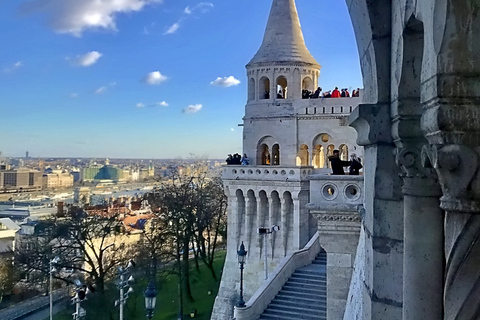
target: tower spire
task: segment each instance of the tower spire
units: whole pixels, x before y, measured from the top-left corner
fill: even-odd
[[[315,60],[306,47],[297,12],[294,0],[273,0],[271,9],[264,35],[263,41],[259,49],[255,55],[247,65],[250,66],[257,64],[272,62],[301,62],[317,66],[319,66],[318,62]]]

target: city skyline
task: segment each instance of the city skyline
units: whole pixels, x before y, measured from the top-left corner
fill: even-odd
[[[6,50],[0,53],[0,133],[2,137],[0,148],[4,157],[23,157],[28,150],[30,157],[141,158],[145,159],[186,158],[191,154],[221,160],[229,153],[242,152],[242,120],[247,95],[245,66],[260,46],[272,1],[187,1],[129,0],[121,2],[82,0],[68,6],[59,0],[37,0],[0,4],[0,24]],[[348,11],[343,1],[327,1],[306,0],[296,2],[307,48],[322,66],[319,84],[327,91],[337,86],[355,89],[362,86],[358,54]]]

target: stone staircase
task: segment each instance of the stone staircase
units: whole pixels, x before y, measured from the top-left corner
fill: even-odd
[[[322,250],[311,264],[296,270],[284,285],[281,290],[260,317],[259,320],[298,320],[302,319],[311,320],[325,320],[327,315],[326,302],[327,287],[326,280],[326,252]]]

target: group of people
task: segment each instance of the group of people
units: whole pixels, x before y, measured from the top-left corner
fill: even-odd
[[[359,175],[359,170],[362,169],[361,159],[354,153],[350,156],[351,160],[349,161],[345,161],[340,159],[340,154],[339,150],[334,150],[332,156],[329,156],[329,160],[331,164],[332,172],[333,175],[345,175],[344,167],[349,166],[349,175]]]
[[[237,153],[233,154],[235,155],[228,154],[226,161],[227,165],[247,165],[249,164],[249,160],[246,154],[244,153],[243,157],[241,156]]]
[[[351,95],[347,88],[344,88],[340,90],[339,90],[337,86],[333,91],[322,92],[322,88],[318,87],[313,94],[311,91],[306,89],[302,90],[302,99],[308,99],[327,98],[331,98],[352,97],[359,97],[359,93],[360,89],[353,90],[352,94]]]

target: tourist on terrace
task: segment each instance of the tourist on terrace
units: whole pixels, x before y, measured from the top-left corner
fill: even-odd
[[[321,87],[318,87],[314,93],[312,97],[312,98],[316,99],[320,97],[322,89]]]
[[[359,157],[358,158],[354,152],[351,156],[351,164],[349,170],[349,174],[352,175],[359,175],[359,170],[362,169],[361,159]]]
[[[335,175],[344,175],[345,173],[343,167],[349,166],[353,163],[350,161],[344,161],[340,159],[339,154],[340,154],[339,150],[334,150],[332,156],[329,156],[329,161],[331,162],[332,174]]]
[[[245,152],[241,161],[241,165],[249,165],[249,160]]]
[[[341,97],[341,93],[340,92],[338,89],[338,87],[335,87],[335,88],[331,94],[331,97],[334,98],[339,98]]]

